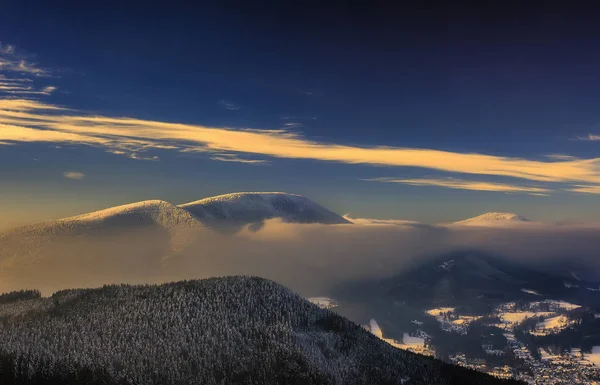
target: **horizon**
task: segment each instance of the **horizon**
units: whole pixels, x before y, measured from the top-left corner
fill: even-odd
[[[13,224],[7,223],[4,227],[0,221],[0,231],[7,230],[16,229],[22,226],[26,226],[45,223],[51,223],[58,220],[72,219],[81,216],[107,211],[112,209],[144,203],[159,202],[167,203],[180,208],[184,205],[197,202],[206,199],[237,194],[278,194],[298,196],[312,200],[308,197],[298,194],[290,193],[279,191],[238,191],[214,196],[204,197],[190,201],[182,202],[172,202],[162,199],[148,199],[140,201],[123,203],[108,207],[103,207],[89,211],[81,212],[71,215],[44,219],[32,222]],[[490,211],[476,214],[472,216],[455,218],[453,220],[437,222],[421,222],[403,218],[375,218],[359,217],[352,214],[352,212],[336,212],[334,213],[350,221],[377,221],[382,224],[389,222],[400,221],[405,221],[429,225],[440,225],[464,222],[491,214],[507,215],[516,217],[516,222],[527,222],[541,224],[593,224],[600,223],[600,221],[570,221],[560,220],[552,222],[540,221],[533,218],[523,216],[516,212],[498,212]],[[330,208],[322,205],[326,209]]]

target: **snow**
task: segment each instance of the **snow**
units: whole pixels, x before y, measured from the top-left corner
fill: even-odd
[[[579,288],[579,285],[570,283],[566,281],[563,282],[563,283],[566,288]]]
[[[89,213],[57,220],[44,222],[12,230],[12,235],[31,235],[35,236],[69,234],[80,233],[84,231],[110,230],[153,225],[161,227],[169,231],[184,228],[191,228],[204,226],[192,214],[168,202],[159,200],[148,200],[109,208]]]
[[[452,223],[456,225],[477,226],[501,225],[504,224],[513,224],[531,222],[526,218],[513,213],[490,212],[474,217]]]
[[[384,338],[380,327],[375,319],[370,319],[368,330],[373,334],[383,341],[389,344],[394,347],[405,350],[409,350],[421,354],[430,355],[434,354],[425,347],[425,337],[429,336],[421,330],[419,336],[411,336],[407,333],[403,333],[403,338],[401,342],[388,338]]]
[[[314,304],[318,305],[319,307],[327,309],[332,308],[338,306],[336,302],[332,299],[328,297],[309,297],[311,298],[307,298],[307,300]]]
[[[521,290],[522,292],[534,295],[540,296],[541,294],[539,292],[532,290],[528,289],[524,289],[522,288]]]
[[[218,223],[242,225],[262,222],[266,219],[279,218],[286,222],[338,224],[351,222],[302,196],[284,193],[236,193],[207,198],[179,206],[161,200],[151,200],[122,205],[72,217],[40,223],[11,230],[11,235],[52,235],[82,233],[84,231],[108,230],[153,225],[158,226],[170,231],[185,228],[210,227]]]
[[[302,196],[298,195],[280,192],[241,192],[211,197],[180,205],[184,209],[203,220],[244,222],[249,223],[258,222],[272,218],[280,218],[286,222],[339,224],[351,222]]]
[[[377,336],[378,338],[383,339],[382,331],[377,322],[375,319],[371,319],[370,322],[370,329],[371,333]]]
[[[443,308],[438,308],[427,310],[426,313],[432,316],[438,316],[445,313],[450,313],[454,312],[455,308],[451,307],[441,307]]]
[[[423,347],[425,343],[425,339],[424,338],[411,336],[407,333],[403,333],[403,344],[411,346],[416,346]]]
[[[542,348],[543,349],[539,349],[539,352],[542,360],[556,360],[561,358],[561,356],[555,355],[553,355],[546,350]]]
[[[441,268],[445,270],[449,270],[454,266],[455,262],[454,260],[448,260],[450,261],[446,261],[439,266]]]
[[[554,317],[548,318],[541,322],[537,324],[537,328],[542,329],[561,329],[567,326],[570,322],[568,318],[564,315],[559,315]]]
[[[472,322],[482,318],[482,316],[459,316],[459,318],[452,321],[453,324],[457,325],[461,325],[468,324]]]
[[[580,305],[573,304],[565,301],[549,300],[544,301],[550,304],[554,305],[562,309],[568,310],[572,310],[581,307]]]
[[[505,322],[512,323],[519,323],[528,318],[536,317],[549,316],[555,314],[551,312],[537,312],[525,311],[523,312],[509,312],[505,313],[503,312],[499,313],[500,318]]]
[[[193,226],[199,224],[195,218],[188,212],[168,202],[159,200],[149,200],[110,208],[90,213],[55,221],[58,223],[68,223],[103,222],[117,218],[124,218],[130,216],[139,216],[142,218],[146,218],[166,228],[171,228],[182,225]]]
[[[584,354],[584,358],[585,360],[590,362],[597,366],[600,366],[600,346],[593,346],[592,351],[592,353]]]

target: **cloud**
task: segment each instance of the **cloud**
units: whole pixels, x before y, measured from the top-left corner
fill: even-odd
[[[157,156],[147,156],[137,153],[134,152],[134,153],[129,154],[129,158],[131,159],[149,161],[158,161],[161,159]],[[118,154],[120,152],[116,151],[112,153]]]
[[[547,158],[555,160],[575,160],[578,158],[573,156],[561,154],[550,154],[545,156],[547,157]]]
[[[315,141],[285,130],[241,129],[185,124],[168,123],[124,117],[111,117],[83,114],[77,111],[38,101],[18,99],[0,99],[0,141],[69,143],[94,146],[131,153],[159,149],[189,152],[235,153],[280,158],[315,160],[351,164],[363,164],[377,166],[412,167],[455,173],[478,175],[510,177],[539,182],[555,182],[596,185],[600,185],[600,158],[557,160],[536,160],[514,157],[504,157],[474,153],[465,153],[419,148],[393,147],[361,147]],[[531,187],[526,190],[536,192]],[[510,187],[495,186],[506,189]]]
[[[576,137],[576,140],[589,141],[600,141],[600,134],[589,134],[586,136],[580,136]]]
[[[269,163],[268,161],[264,160],[250,159],[246,159],[238,157],[234,155],[230,155],[224,154],[225,155],[211,157],[212,160],[227,162],[233,162],[249,164],[260,165],[264,165]]]
[[[298,128],[304,126],[300,123],[298,122],[288,122],[284,124],[284,127],[288,129],[291,128]]]
[[[135,283],[193,279],[236,274],[258,275],[276,280],[307,296],[325,295],[338,285],[368,279],[386,278],[402,272],[416,263],[423,263],[450,252],[466,249],[492,253],[517,262],[545,269],[559,266],[566,272],[569,266],[584,266],[592,274],[598,274],[600,263],[597,257],[600,241],[598,225],[546,225],[493,228],[424,226],[366,219],[355,219],[355,225],[290,224],[271,219],[258,231],[243,230],[235,235],[225,235],[205,228],[191,229],[170,234],[161,228],[136,227],[133,221],[115,231],[94,238],[93,231],[82,243],[79,237],[52,231],[53,237],[45,238],[39,227],[26,228],[14,238],[0,237],[0,247],[11,248],[9,253],[0,254],[0,292],[27,287],[39,288],[47,293],[64,288],[98,286],[105,284],[126,282]],[[176,245],[177,250],[173,252],[169,245]]]
[[[452,178],[440,179],[406,179],[384,178],[374,178],[370,179],[363,179],[367,181],[371,181],[389,183],[399,183],[414,186],[432,186],[456,189],[477,191],[500,192],[523,192],[535,194],[540,194],[550,192],[551,190],[539,187],[525,186],[497,183],[461,180]]]
[[[240,107],[234,103],[223,100],[220,100],[218,103],[224,108],[231,111],[235,111],[240,109]]]
[[[576,185],[568,189],[568,191],[580,193],[593,194],[600,194],[600,186],[598,185]]]
[[[0,83],[0,92],[3,93],[18,95],[42,95],[49,96],[58,88],[54,86],[49,86],[45,87],[40,90],[35,90],[30,86],[24,87],[26,86],[4,86]]]
[[[86,176],[84,173],[75,171],[68,171],[63,173],[63,176],[68,179],[81,180],[85,178]]]
[[[36,76],[46,76],[50,75],[48,71],[39,67],[34,63],[27,60],[27,55],[18,51],[14,45],[4,44],[0,43],[0,71],[10,72],[33,75]]]

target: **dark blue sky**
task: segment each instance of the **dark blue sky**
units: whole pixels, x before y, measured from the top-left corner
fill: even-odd
[[[586,159],[598,158],[600,141],[588,140],[600,133],[600,30],[597,26],[599,11],[584,6],[565,8],[503,6],[437,8],[431,3],[419,9],[372,2],[346,4],[339,2],[212,2],[190,6],[73,2],[13,2],[4,5],[0,20],[0,41],[19,55],[48,73],[34,79],[37,86],[57,86],[50,95],[26,96],[88,114],[241,129],[289,130],[312,142],[363,147],[383,146],[439,150],[463,154],[473,153],[535,161],[549,161],[546,155],[557,154]],[[327,161],[320,156],[302,160],[252,154],[244,159],[267,159],[268,165],[218,161],[202,155],[152,148],[145,156],[158,156],[160,161],[142,161],[105,152],[105,148],[75,144],[70,148],[42,142],[0,147],[0,173],[7,202],[23,207],[42,197],[33,190],[44,190],[49,206],[61,207],[46,216],[69,214],[142,199],[161,198],[177,203],[209,195],[244,190],[280,190],[302,193],[341,212],[374,217],[395,217],[428,221],[447,220],[488,211],[515,211],[542,219],[595,219],[600,213],[597,195],[572,192],[581,185],[598,192],[599,162],[586,169],[593,175],[569,181],[562,178],[523,180],[506,174],[455,172],[424,167],[381,166]],[[447,178],[545,189],[535,192],[480,191],[482,187],[440,187],[438,181]],[[74,170],[86,174],[82,180],[63,179],[63,172]],[[413,184],[364,181],[375,178],[411,180]],[[5,77],[27,74],[4,70]],[[13,98],[20,95],[0,93],[0,97]]]

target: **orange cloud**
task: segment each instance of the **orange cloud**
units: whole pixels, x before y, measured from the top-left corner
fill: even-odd
[[[479,175],[511,177],[540,182],[584,183],[593,185],[600,184],[600,158],[585,159],[560,157],[547,160],[534,160],[512,157],[504,157],[474,153],[461,153],[431,149],[392,147],[361,147],[313,141],[296,134],[281,130],[235,129],[185,124],[168,123],[123,117],[108,117],[82,114],[78,112],[38,101],[13,99],[0,101],[0,142],[67,142],[102,147],[113,152],[137,153],[155,149],[165,149],[186,152],[245,154],[279,158],[306,159],[345,163],[405,167],[417,167],[456,173]],[[482,190],[486,188],[486,184],[476,185],[471,181],[459,188],[470,187]],[[488,188],[499,188],[510,189],[509,185],[487,184]],[[513,191],[520,188],[512,185]],[[527,191],[535,192],[530,187]]]
[[[405,179],[383,178],[366,179],[372,181],[391,183],[399,183],[414,186],[434,186],[455,189],[479,191],[502,192],[523,192],[530,193],[533,195],[544,195],[552,190],[544,188],[497,183],[486,182],[470,181],[455,179]]]

